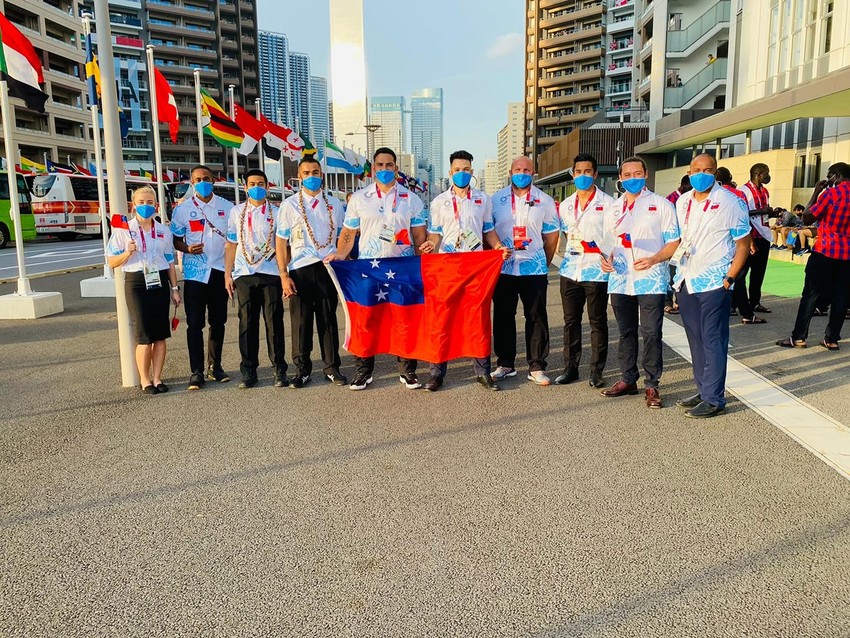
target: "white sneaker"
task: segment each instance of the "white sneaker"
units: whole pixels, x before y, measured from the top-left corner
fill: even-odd
[[[551,385],[551,381],[549,377],[542,371],[534,371],[530,372],[527,378],[534,383],[539,386],[547,386]]]
[[[502,366],[499,366],[491,375],[492,380],[501,380],[508,377],[514,377],[517,373],[515,369]]]

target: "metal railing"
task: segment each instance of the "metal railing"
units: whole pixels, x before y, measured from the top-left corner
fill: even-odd
[[[680,87],[667,87],[664,91],[664,109],[681,108],[696,97],[713,83],[720,80],[725,80],[727,76],[727,69],[728,59],[720,58],[706,66]]]
[[[685,51],[718,24],[729,22],[731,13],[731,0],[721,0],[706,11],[686,28],[680,31],[668,31],[667,36],[667,52],[673,52],[680,53]]]

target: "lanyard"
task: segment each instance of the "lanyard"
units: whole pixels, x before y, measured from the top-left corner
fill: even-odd
[[[248,203],[246,201],[245,207],[248,223],[248,230],[251,235],[253,241],[253,226],[252,222],[253,214],[253,210],[249,213],[247,210]],[[261,214],[265,219],[266,215],[266,205],[268,204],[264,203],[261,210]]]
[[[512,191],[511,196],[511,202],[512,216],[514,219],[514,224],[517,225],[516,216],[516,198],[514,193]],[[531,188],[529,191],[525,199],[526,205],[525,209],[526,211],[526,223],[527,219],[528,208],[531,201]]]
[[[397,186],[394,186],[394,199],[393,204],[391,210],[394,215],[397,209],[398,197],[398,191]],[[377,195],[379,200],[382,199],[382,193],[380,189],[376,183],[376,189]],[[383,212],[383,206],[382,204],[380,212]]]
[[[193,204],[196,208],[201,214],[205,221],[205,227],[209,227],[213,232],[223,238],[225,238],[225,236],[210,220],[206,215],[201,204],[193,194],[192,199]]]
[[[451,194],[455,218],[460,226],[460,214],[458,205],[456,197],[453,190]],[[466,200],[471,200],[471,191],[468,191],[466,195]]]
[[[627,215],[631,217],[637,200],[636,198],[630,205],[626,203],[624,198],[623,203],[623,214],[615,223],[615,228],[619,227],[622,222],[623,222]]]
[[[147,242],[145,238],[145,232],[137,220],[136,225],[138,227],[141,247],[142,263],[146,269],[149,263],[147,247]],[[153,259],[154,264],[156,260],[156,222],[153,220],[151,227],[151,236]],[[131,233],[131,239],[132,237],[132,231]]]
[[[689,222],[692,205],[694,201],[692,197],[688,202],[684,223],[684,233],[686,236],[684,240],[685,245],[690,244],[691,240],[700,230],[704,221],[707,217],[705,214],[708,210],[711,203],[710,199],[707,199],[703,207],[703,215],[700,219],[696,229],[693,234],[689,232],[690,226]]]
[[[576,196],[576,204],[574,212],[574,228],[576,231],[580,230],[580,223],[585,215],[590,209],[596,194],[596,190],[595,188],[592,194],[583,208],[581,207],[577,193]],[[581,209],[581,215],[577,214],[580,207]]]

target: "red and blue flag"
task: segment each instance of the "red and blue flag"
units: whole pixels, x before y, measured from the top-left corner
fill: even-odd
[[[189,222],[189,232],[204,232],[205,221],[204,219],[190,219]]]
[[[601,254],[601,250],[595,241],[586,242],[588,241],[583,241],[581,242],[583,249],[584,253],[590,253]]]
[[[491,351],[491,300],[502,266],[501,251],[480,251],[471,253],[429,254],[418,257],[380,258],[331,262],[329,267],[343,302],[346,320],[345,348],[354,355],[365,357],[381,354],[389,354],[432,362],[441,362],[463,357],[488,357]]]
[[[113,229],[119,228],[127,230],[129,228],[127,215],[119,214],[115,214],[111,216],[110,224]]]
[[[623,233],[618,236],[621,240],[623,248],[632,248],[632,242],[631,238],[630,233]]]

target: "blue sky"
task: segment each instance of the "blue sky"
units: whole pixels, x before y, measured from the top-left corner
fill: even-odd
[[[476,170],[483,172],[485,158],[496,158],[496,135],[507,120],[507,103],[523,99],[524,2],[517,0],[469,0],[465,1],[433,0],[423,2],[364,0],[367,73],[370,95],[404,95],[407,99],[415,89],[431,87],[444,89],[444,150],[446,155],[462,147],[474,154]],[[258,0],[259,29],[284,33],[289,36],[291,50],[310,54],[312,74],[329,77],[329,0]]]

